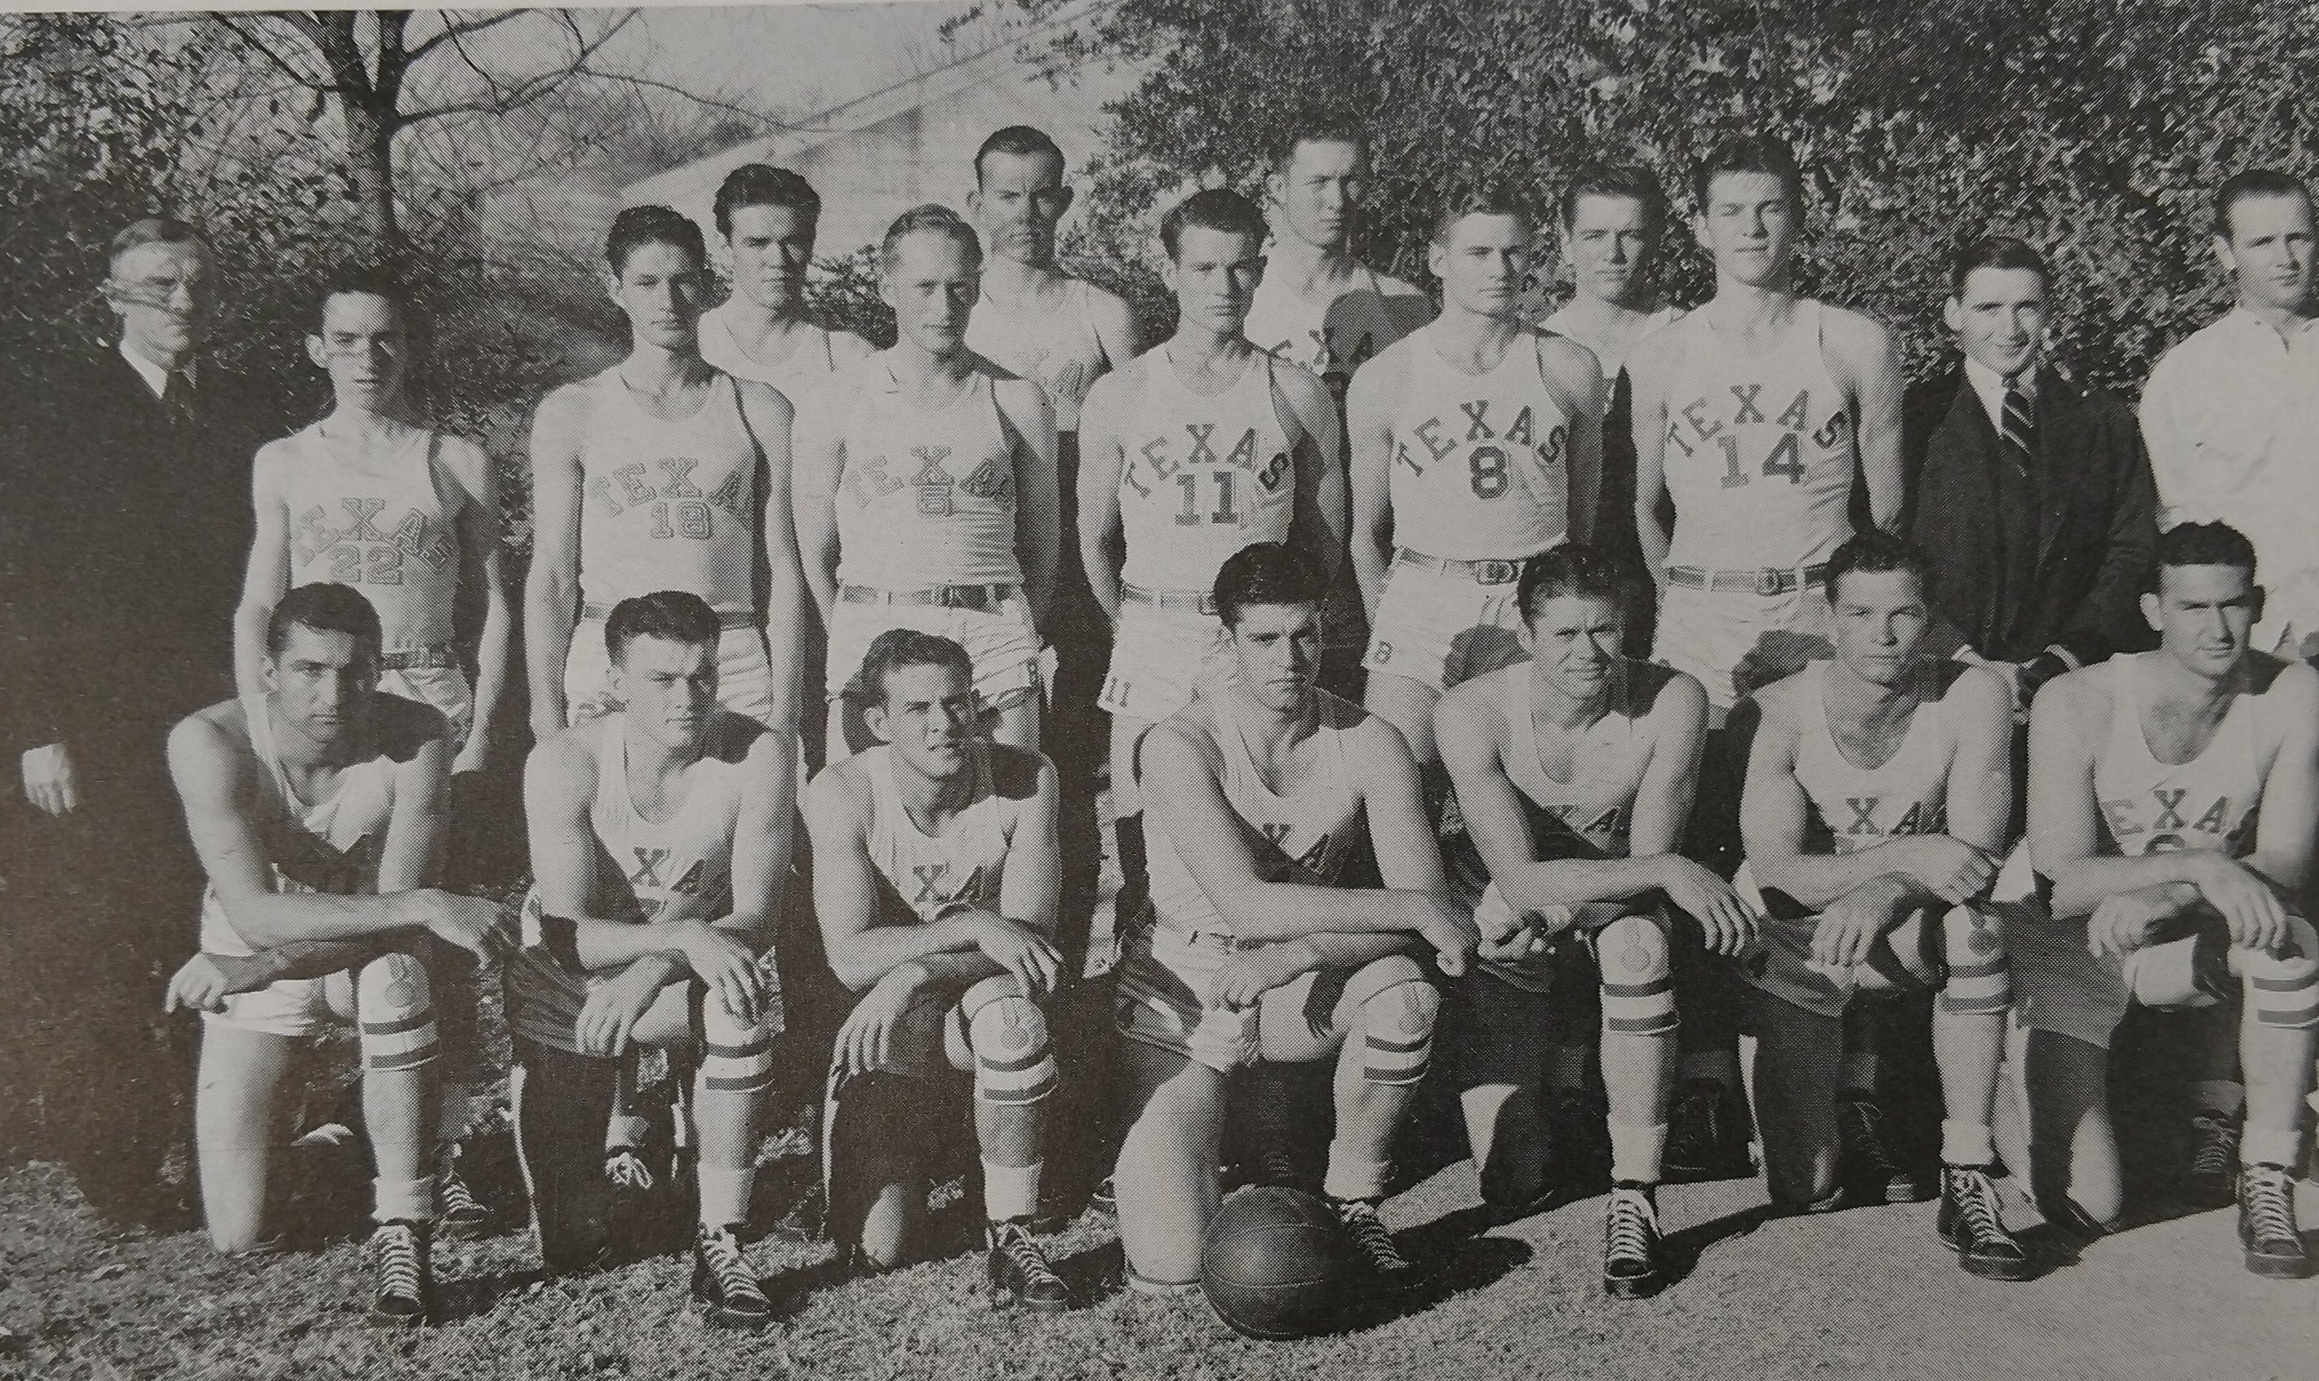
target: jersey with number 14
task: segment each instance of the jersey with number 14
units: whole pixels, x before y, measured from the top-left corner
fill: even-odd
[[[1793,568],[1822,563],[1852,534],[1848,503],[1858,470],[1855,417],[1824,359],[1822,303],[1797,300],[1788,331],[1777,346],[1760,356],[1741,356],[1721,344],[1705,311],[1693,312],[1657,334],[1678,344],[1679,356],[1669,369],[1663,472],[1677,514],[1668,559],[1671,564],[1726,569]]]
[[[1286,541],[1293,517],[1295,485],[1292,441],[1282,419],[1277,372],[1295,369],[1262,350],[1250,351],[1236,380],[1216,396],[1198,394],[1184,384],[1164,343],[1128,368],[1137,374],[1134,409],[1119,429],[1123,460],[1118,493],[1125,541],[1122,579],[1143,589],[1208,592],[1223,561],[1251,543]]]
[[[1522,559],[1550,548],[1568,536],[1568,418],[1545,383],[1540,336],[1526,331],[1512,339],[1496,367],[1478,376],[1459,371],[1442,356],[1429,326],[1393,348],[1376,366],[1406,370],[1391,420],[1389,490],[1396,544],[1430,556],[1465,560]]]

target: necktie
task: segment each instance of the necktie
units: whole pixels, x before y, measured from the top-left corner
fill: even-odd
[[[2019,472],[2029,474],[2034,453],[2035,427],[2029,400],[2019,387],[2017,380],[2008,378],[2002,404],[2002,438],[2006,454]]]
[[[171,371],[167,376],[161,402],[172,427],[190,428],[196,421],[193,386],[183,371]]]

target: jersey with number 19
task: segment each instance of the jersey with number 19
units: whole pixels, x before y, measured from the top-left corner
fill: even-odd
[[[579,581],[584,602],[607,609],[625,598],[666,589],[696,593],[720,613],[748,613],[756,607],[754,572],[760,510],[756,484],[763,453],[742,412],[737,384],[729,374],[713,373],[702,405],[684,419],[665,419],[648,412],[614,367],[584,385],[588,403],[580,443],[583,490]]]

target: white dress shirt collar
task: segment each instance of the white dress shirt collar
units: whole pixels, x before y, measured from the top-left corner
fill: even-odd
[[[2007,378],[1968,356],[1964,361],[1965,374],[1993,427],[1999,434],[2003,434],[2003,409]],[[2019,375],[2016,385],[2034,409],[2037,394],[2036,383],[2037,366],[2033,364]]]
[[[169,372],[131,348],[124,339],[117,347],[121,356],[136,372],[157,399],[164,398]],[[176,372],[183,375],[188,383],[195,383],[196,362],[189,361]]]

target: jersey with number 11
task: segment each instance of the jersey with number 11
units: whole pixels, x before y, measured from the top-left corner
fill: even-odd
[[[1164,343],[1129,367],[1137,395],[1132,412],[1121,424],[1122,467],[1118,492],[1125,543],[1122,579],[1143,589],[1208,592],[1223,561],[1251,543],[1286,541],[1293,516],[1296,481],[1290,436],[1283,422],[1276,372],[1295,369],[1263,350],[1250,350],[1234,383],[1214,396],[1198,394],[1183,383]]]

